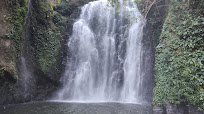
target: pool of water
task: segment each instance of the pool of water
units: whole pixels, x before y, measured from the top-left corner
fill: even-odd
[[[151,106],[146,105],[132,104],[111,103],[75,103],[57,102],[32,102],[34,103],[20,104],[14,105],[0,106],[0,114],[152,114],[152,110]]]

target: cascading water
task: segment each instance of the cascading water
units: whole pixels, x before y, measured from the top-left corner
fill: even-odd
[[[28,48],[29,42],[28,44],[29,38],[28,33],[29,33],[28,31],[30,26],[30,22],[31,8],[31,0],[28,0],[27,3],[27,14],[25,20],[23,34],[23,48],[21,52],[20,63],[21,63],[20,70],[21,79],[21,83],[23,87],[23,92],[25,100],[29,95],[32,89],[31,89],[33,85],[34,80],[32,76],[32,74],[29,68],[28,67],[28,62],[27,58],[29,57],[27,57],[29,50],[28,52]]]
[[[73,33],[68,42],[68,54],[65,72],[62,78],[63,87],[57,94],[57,100],[79,101],[86,102],[118,102],[137,103],[141,103],[142,77],[141,72],[141,68],[142,32],[142,28],[144,20],[141,15],[135,3],[131,0],[124,2],[121,0],[120,4],[122,8],[118,12],[118,9],[113,7],[108,7],[107,4],[108,4],[107,0],[101,0],[97,1],[91,2],[82,7],[82,11],[78,20],[74,23],[73,28]]]

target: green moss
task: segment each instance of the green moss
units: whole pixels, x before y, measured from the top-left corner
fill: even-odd
[[[51,68],[57,64],[57,60],[56,59],[59,53],[60,47],[60,33],[55,26],[54,27],[51,21],[52,19],[52,9],[50,4],[46,1],[42,1],[38,0],[40,1],[35,1],[33,5],[34,9],[32,13],[32,19],[31,26],[32,26],[31,30],[31,34],[32,38],[30,38],[31,44],[33,48],[34,54],[35,57],[34,57],[37,64],[44,73],[49,72]]]
[[[62,15],[57,12],[55,12],[52,19],[53,23],[57,25],[61,25],[64,24],[62,17]]]
[[[31,26],[32,26],[31,30],[31,34],[32,38],[30,39],[32,47],[34,52],[35,60],[40,69],[46,73],[46,72],[50,72],[50,70],[54,68],[57,71],[59,71],[59,68],[57,68],[57,57],[59,56],[59,52],[61,47],[61,45],[60,41],[63,36],[63,35],[66,30],[64,29],[71,29],[66,27],[71,25],[69,24],[73,22],[67,18],[79,7],[79,6],[88,2],[87,0],[83,1],[75,2],[67,1],[63,1],[55,6],[53,6],[48,2],[44,0],[44,1],[36,0],[33,5],[32,19]],[[53,12],[52,7],[54,7],[54,11]]]
[[[4,72],[8,70],[7,69],[6,67],[0,67],[0,77],[3,78],[4,78]]]
[[[59,52],[60,44],[60,39],[57,32],[53,32],[50,28],[50,30],[45,30],[43,35],[40,37],[44,39],[38,40],[36,42],[37,46],[38,45],[36,49],[36,54],[37,62],[42,70],[45,72],[49,71],[52,66],[55,65],[56,65],[56,59]]]
[[[14,63],[13,64],[12,66],[8,66],[10,67],[8,72],[12,74],[14,79],[17,79],[18,77],[17,75],[16,64],[20,56],[22,45],[22,39],[23,27],[25,19],[26,13],[26,7],[27,1],[25,0],[8,0],[10,1],[5,1],[7,9],[9,12],[10,13],[4,16],[6,22],[10,24],[9,25],[10,33],[6,34],[5,34],[3,38],[5,38],[9,39],[13,42],[11,47],[13,48],[12,50],[8,50],[8,52],[4,54],[5,58],[4,59],[10,63]]]
[[[72,14],[74,10],[76,10],[80,4],[76,2],[62,2],[62,3],[57,5],[57,6],[54,7],[54,10],[58,12],[64,16],[68,16]]]
[[[59,52],[60,44],[60,34],[58,30],[57,31],[55,27],[52,27],[51,16],[52,18],[52,10],[51,6],[48,1],[44,0],[45,1],[38,0],[37,1],[33,1],[31,8],[32,12],[31,22],[31,26],[28,31],[27,30],[25,34],[29,35],[29,41],[31,42],[31,46],[29,47],[34,55],[34,62],[45,72],[49,71],[51,67],[55,64],[56,64],[56,58]],[[8,15],[7,21],[9,21],[10,25],[10,34],[6,37],[14,41],[14,46],[13,53],[11,53],[10,60],[12,59],[15,63],[17,63],[17,59],[20,57],[23,44],[23,40],[22,38],[24,25],[26,14],[26,10],[27,0],[9,0],[11,1],[7,1],[7,4],[11,13]],[[17,78],[17,74],[15,70],[14,75]],[[16,68],[15,66],[14,69]]]
[[[11,12],[9,16],[10,16],[9,20],[8,20],[10,24],[10,33],[8,38],[9,38],[14,41],[14,49],[13,49],[15,56],[14,54],[14,59],[16,59],[20,56],[20,52],[22,45],[22,39],[23,25],[25,20],[26,12],[26,5],[27,1],[25,0],[11,0],[9,1],[8,2],[8,7],[10,7],[10,12]]]

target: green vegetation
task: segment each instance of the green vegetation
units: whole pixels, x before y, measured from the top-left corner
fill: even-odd
[[[53,9],[59,13],[64,16],[70,16],[73,12],[77,10],[79,6],[83,6],[82,5],[87,3],[92,0],[79,0],[78,2],[74,2],[67,0],[69,1],[65,0],[62,0],[61,3],[56,5]]]
[[[203,23],[204,19],[203,12],[204,12],[203,8],[204,0],[196,0],[198,1],[190,0],[165,0],[161,1],[151,0],[135,0],[140,10],[143,14],[147,20],[147,23],[151,25],[154,43],[156,47],[156,57],[155,68],[156,72],[155,76],[156,80],[156,86],[154,89],[154,104],[160,105],[164,105],[167,99],[171,104],[177,104],[184,103],[190,105],[198,105],[201,107],[199,108],[204,114],[204,78],[203,74],[204,54],[204,44]],[[119,0],[109,0],[113,6],[119,4]],[[163,25],[163,20],[167,11],[168,15],[165,20]],[[165,10],[166,6],[170,8],[166,11]]]
[[[166,99],[167,100],[175,104],[185,103],[195,105],[204,105],[204,77],[203,73],[204,55],[204,43],[203,24],[204,17],[202,13],[203,11],[204,0],[194,1],[193,0],[189,2],[183,1],[185,2],[171,1],[167,17],[164,23],[162,33],[160,37],[160,42],[156,49],[156,86],[154,89],[154,103],[161,105],[165,104]],[[203,110],[200,106],[200,110]]]
[[[7,38],[8,38],[14,41],[14,47],[13,52],[14,50],[14,54],[13,58],[9,58],[11,59],[14,59],[15,62],[16,60],[20,55],[20,51],[22,47],[22,37],[23,29],[23,25],[25,21],[26,12],[26,8],[27,0],[8,0],[10,1],[6,1],[7,5],[8,9],[9,7],[10,14],[9,14],[5,17],[6,19],[10,24],[10,34],[7,34]]]
[[[156,57],[155,68],[156,72],[155,77],[156,85],[154,89],[154,104],[163,105],[168,101],[173,104],[179,104],[184,103],[190,105],[198,105],[200,111],[204,112],[204,71],[203,67],[204,61],[204,36],[203,32],[204,18],[203,11],[204,0],[171,0],[168,4],[167,0],[163,0],[161,4],[165,4],[169,9],[167,10],[162,6],[157,3],[157,7],[153,5],[156,4],[155,0],[135,0],[137,3],[139,8],[145,16],[147,23],[151,25],[154,42],[156,49]],[[71,14],[78,9],[78,7],[86,3],[91,0],[82,0],[78,2],[72,2],[68,0],[63,0],[58,4],[53,6],[53,3],[46,0],[33,0],[31,8],[32,14],[30,20],[30,26],[27,34],[29,35],[29,50],[33,57],[32,59],[36,66],[45,73],[52,72],[52,70],[58,71],[57,60],[61,46],[61,38],[66,36],[63,32],[71,32],[71,28],[73,20],[69,19]],[[26,10],[27,0],[5,0],[10,14],[4,16],[10,25],[10,33],[5,35],[5,37],[13,41],[13,53],[9,52],[11,56],[6,56],[17,64],[17,63],[21,53],[24,38],[22,38],[26,14]],[[5,93],[6,88],[10,88],[9,91],[12,90],[12,83],[7,80],[4,76],[5,72],[9,72],[7,67],[0,67],[0,80],[1,88],[0,92]],[[13,76],[15,80],[17,80],[16,65],[14,65],[14,71],[9,71]],[[112,5],[119,4],[118,0],[109,0]],[[165,17],[166,12],[168,14],[166,18]],[[163,24],[164,17],[165,20]]]
[[[4,76],[5,71],[7,71],[7,68],[5,67],[0,67],[0,77],[3,78]]]
[[[54,25],[51,20],[52,20],[53,12],[51,7],[52,7],[50,3],[46,1],[42,1],[39,0],[35,1],[34,0],[33,8],[34,8],[32,13],[31,24],[31,33],[30,33],[32,37],[30,40],[31,41],[31,45],[33,48],[35,59],[37,63],[37,64],[43,72],[49,72],[52,66],[56,66],[56,59],[59,53],[60,45],[60,41],[61,35],[60,37],[60,32]]]
[[[2,0],[1,3],[5,4],[4,9],[3,9],[0,11],[4,10],[8,13],[3,16],[4,18],[4,23],[5,23],[10,26],[9,27],[10,32],[5,34],[1,37],[3,42],[10,42],[8,47],[2,46],[0,46],[1,49],[0,50],[2,52],[1,59],[3,62],[4,63],[0,65],[0,89],[1,97],[5,97],[12,96],[15,88],[14,88],[16,83],[18,79],[17,71],[16,66],[17,66],[20,55],[21,52],[23,39],[22,38],[23,31],[23,27],[25,20],[26,12],[26,8],[27,0]],[[0,102],[2,101],[1,99]]]
[[[73,12],[77,11],[78,7],[91,0],[81,0],[77,2],[72,2],[68,0],[57,0],[56,2],[51,0],[32,0],[31,6],[29,7],[30,14],[27,10],[27,0],[4,0],[6,4],[6,7],[9,12],[8,14],[4,15],[5,23],[11,26],[9,26],[10,33],[4,35],[2,42],[5,41],[9,41],[9,47],[2,46],[5,50],[2,57],[7,57],[3,59],[3,63],[5,59],[9,61],[8,64],[4,64],[0,68],[0,92],[3,97],[0,101],[0,104],[13,103],[17,103],[30,100],[30,98],[23,99],[23,90],[21,78],[17,76],[20,74],[20,60],[21,52],[25,56],[28,68],[31,69],[36,85],[32,85],[38,89],[32,88],[34,92],[29,94],[32,96],[39,97],[36,99],[44,99],[48,97],[48,93],[50,96],[55,90],[58,85],[59,77],[60,79],[61,64],[62,60],[60,51],[63,50],[62,47],[64,44],[61,39],[67,40],[68,36],[72,32],[72,28],[73,20],[70,16]],[[11,46],[12,50],[9,50]]]
[[[18,79],[16,67],[18,65],[16,65],[21,52],[23,39],[22,40],[23,27],[25,19],[26,13],[26,7],[27,1],[25,0],[8,0],[10,1],[4,0],[6,1],[1,1],[6,4],[5,8],[7,8],[8,14],[4,15],[4,22],[7,23],[8,23],[10,32],[5,34],[0,38],[4,38],[6,42],[7,38],[8,39],[13,43],[10,44],[10,48],[8,48],[8,49],[4,47],[5,49],[2,48],[3,56],[3,61],[4,59],[6,63],[7,61],[7,71],[12,74],[13,77],[12,78],[16,80]],[[4,74],[5,73],[1,73],[2,77]],[[5,68],[5,66],[2,66],[2,68]],[[2,71],[4,71],[3,69]]]
[[[54,6],[54,10],[63,15],[64,16],[68,16],[72,14],[75,9],[77,9],[80,4],[77,2],[69,2],[63,1],[65,2],[62,2],[55,7]]]

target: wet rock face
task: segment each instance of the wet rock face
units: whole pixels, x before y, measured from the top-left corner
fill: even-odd
[[[145,80],[143,82],[141,86],[143,87],[142,93],[143,95],[143,97],[142,97],[144,101],[146,101],[151,104],[151,103],[153,99],[153,95],[154,79],[154,69],[153,71],[154,67],[154,50],[152,37],[152,33],[151,30],[152,32],[151,25],[148,23],[147,22],[143,29],[142,47],[142,59],[141,68],[143,73],[142,74],[142,78],[143,76]]]
[[[13,42],[11,40],[7,39],[0,39],[0,66],[4,66],[8,68],[10,70],[12,70],[12,62],[10,58],[9,57],[9,52],[10,54],[12,50]]]
[[[9,33],[9,26],[8,22],[5,21],[5,18],[7,14],[8,16],[8,11],[6,7],[6,4],[4,0],[1,0],[0,3],[0,39],[2,36],[3,35],[7,33]]]
[[[156,105],[153,106],[153,114],[202,114],[202,113],[198,111],[198,106],[192,105],[187,106],[187,104],[182,103],[178,105],[172,104],[167,101],[165,107],[160,106]]]
[[[203,114],[198,111],[198,106],[192,105],[191,105],[189,106],[188,107],[189,112],[188,110],[189,114]]]
[[[188,111],[188,106],[187,108],[186,104],[181,104],[177,105],[169,103],[169,101],[166,101],[166,107],[165,105],[166,114],[189,114]]]
[[[169,103],[167,103],[166,108],[166,113],[169,114],[177,114],[178,113],[177,108],[176,106]]]
[[[9,34],[9,24],[6,20],[9,11],[7,10],[6,3],[4,0],[1,0],[0,3],[0,67],[1,65],[0,69],[2,67],[6,67],[7,69],[10,73],[14,71],[14,68],[12,66],[13,62],[11,58],[11,56],[13,45],[13,41],[9,39],[3,38],[6,37],[6,34]]]
[[[14,94],[16,94],[18,93],[13,91],[14,89],[13,85],[16,83],[16,79],[14,75],[15,71],[15,64],[13,50],[14,46],[14,42],[13,40],[8,38],[8,36],[10,33],[9,24],[10,24],[6,18],[8,18],[10,14],[9,10],[6,3],[8,1],[6,0],[0,0],[0,105],[2,104],[6,104],[10,103],[15,100],[13,98]]]
[[[153,114],[164,114],[164,108],[161,106],[156,105],[154,106],[153,107]]]

